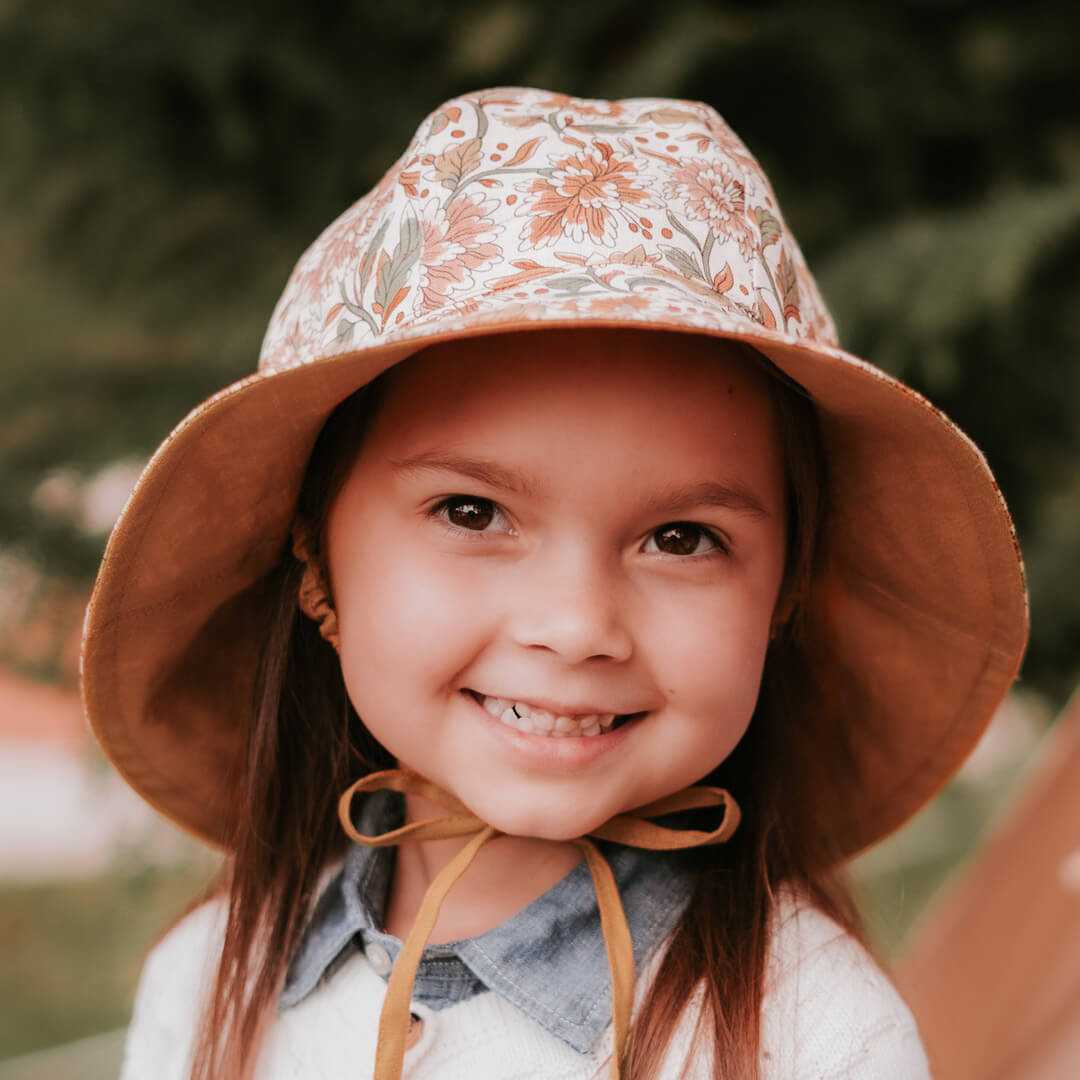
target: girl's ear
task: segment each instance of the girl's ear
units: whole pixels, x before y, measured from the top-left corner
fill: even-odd
[[[782,634],[793,616],[797,601],[795,590],[786,587],[778,599],[771,618],[769,636],[770,642],[777,640]]]
[[[294,522],[292,528],[292,550],[295,557],[305,567],[298,593],[298,606],[305,616],[317,623],[320,635],[340,654],[340,646],[337,616],[333,606],[321,563],[314,554],[311,541],[311,531],[307,523],[298,518]]]

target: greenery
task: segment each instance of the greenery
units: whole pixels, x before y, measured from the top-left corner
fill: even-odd
[[[85,880],[22,885],[9,883],[0,887],[0,950],[5,958],[0,970],[0,1060],[123,1026],[128,1022],[133,991],[145,953],[168,925],[207,884],[211,873],[207,860],[201,859],[190,865],[168,868],[144,867]]]
[[[115,1080],[121,1071],[126,1030],[121,1028],[54,1047],[6,1060],[0,1060],[0,1080],[70,1080],[73,1076],[83,1080]]]

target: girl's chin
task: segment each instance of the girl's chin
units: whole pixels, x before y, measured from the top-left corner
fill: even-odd
[[[566,843],[587,835],[594,829],[605,823],[614,813],[601,818],[593,816],[585,817],[580,814],[556,816],[529,808],[523,808],[519,811],[508,811],[504,809],[486,815],[474,810],[484,820],[508,837]]]

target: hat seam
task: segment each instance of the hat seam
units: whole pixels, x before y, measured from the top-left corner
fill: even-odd
[[[896,594],[893,590],[874,581],[872,577],[860,569],[852,569],[850,573],[868,586],[869,590],[888,599],[907,611],[926,619],[939,627],[953,631],[971,640],[979,640],[979,634],[949,621],[937,613],[913,603]]]

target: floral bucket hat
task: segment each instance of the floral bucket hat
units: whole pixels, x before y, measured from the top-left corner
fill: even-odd
[[[831,490],[820,579],[811,596],[811,624],[826,629],[810,658],[829,700],[798,718],[819,733],[822,747],[846,747],[841,796],[821,807],[839,852],[851,854],[896,828],[938,790],[970,750],[1017,674],[1026,638],[1027,612],[1022,564],[1007,509],[979,450],[941,413],[912,390],[838,347],[832,322],[760,167],[719,115],[701,103],[654,99],[580,100],[533,89],[498,89],[463,96],[436,109],[380,183],[327,228],[301,257],[271,318],[257,373],[222,390],[191,412],[154,454],[111,537],[88,611],[83,653],[83,690],[89,720],[105,752],[132,786],[164,814],[210,842],[223,843],[268,607],[267,580],[287,551],[298,491],[315,438],[335,405],[385,370],[430,344],[487,334],[589,327],[689,333],[747,343],[806,390],[819,416]]]

